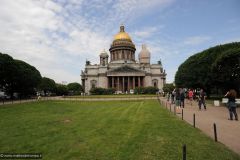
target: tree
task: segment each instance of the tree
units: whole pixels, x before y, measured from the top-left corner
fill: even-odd
[[[65,95],[69,94],[68,93],[68,89],[66,85],[58,84],[56,84],[56,88],[55,92],[56,90],[56,95],[60,96]]]
[[[70,83],[67,85],[68,91],[72,94],[76,95],[81,93],[83,90],[82,86],[78,83],[76,82],[72,83]]]
[[[13,95],[13,86],[12,86],[14,82],[14,75],[17,68],[14,65],[14,61],[12,57],[6,54],[4,54],[0,53],[0,84],[0,89],[8,93],[12,93]]]
[[[55,81],[49,78],[45,77],[44,76],[41,80],[41,82],[39,86],[39,89],[43,91],[44,93],[44,95],[46,95],[48,91],[49,92],[51,93],[55,92],[56,86]]]
[[[41,79],[41,76],[38,70],[34,67],[23,61],[18,60],[14,60],[10,55],[0,53],[0,78],[1,76],[0,83],[0,89],[4,91],[8,94],[10,94],[11,98],[13,98],[13,93],[17,92],[18,93],[22,96],[26,96],[31,95],[35,93],[35,90]]]
[[[165,93],[170,92],[172,92],[173,91],[175,87],[174,87],[173,83],[168,83],[164,84],[163,90]]]
[[[234,62],[235,67],[237,67],[238,61],[234,61],[228,60],[227,62],[228,57],[233,57],[228,59],[232,59],[238,60],[239,54],[240,42],[234,42],[236,43],[231,43],[223,45],[219,45],[208,49],[194,55],[188,58],[185,62],[180,65],[177,72],[176,73],[175,78],[175,82],[177,86],[177,87],[198,88],[204,88],[207,92],[208,96],[211,92],[211,89],[218,87],[220,87],[220,84],[223,85],[223,83],[219,83],[217,79],[222,78],[221,82],[227,82],[232,83],[226,78],[230,76],[227,74],[232,72],[230,71],[229,73],[228,65]],[[215,68],[217,67],[218,69],[220,62],[223,63],[223,62],[228,64],[225,65],[220,65],[225,67],[220,70],[225,71],[223,72],[219,72],[221,71]],[[233,52],[237,52],[234,55]]]
[[[15,60],[15,64],[17,68],[16,72],[14,76],[15,82],[14,86],[14,90],[22,96],[32,95],[36,93],[36,89],[39,84],[41,80],[41,76],[38,70],[34,67],[30,65],[23,61],[19,60]]]
[[[229,88],[234,89],[239,93],[240,93],[240,48],[236,48],[238,49],[232,49],[217,58],[215,62],[213,63],[212,68],[213,79],[215,84],[217,86],[225,91],[229,89]]]

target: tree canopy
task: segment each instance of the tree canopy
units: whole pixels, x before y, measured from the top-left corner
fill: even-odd
[[[25,96],[31,94],[31,95],[35,94],[36,90],[37,87],[41,80],[41,76],[38,70],[34,67],[30,65],[23,61],[19,60],[15,60],[15,65],[17,66],[16,75],[15,73],[14,78],[16,81],[15,85],[17,85],[14,88],[16,92],[21,94]]]
[[[69,94],[68,93],[68,89],[66,85],[60,84],[56,84],[56,88],[55,92],[56,90],[56,95],[60,96],[65,95]]]
[[[240,59],[240,42],[228,43],[230,44],[219,45],[208,49],[196,54],[190,57],[183,63],[179,67],[176,73],[175,78],[175,82],[178,87],[199,88],[204,88],[209,94],[213,88],[219,88],[225,90],[231,88],[235,88],[239,93],[239,87],[240,89],[239,82],[240,78],[239,74],[240,67],[239,69]]]
[[[67,86],[68,90],[70,93],[71,94],[75,94],[73,95],[80,94],[83,90],[82,86],[78,83],[76,82],[72,82],[74,83],[69,83]]]
[[[13,92],[12,86],[14,82],[14,74],[17,68],[16,67],[14,64],[14,61],[12,57],[6,54],[4,54],[0,53],[0,78],[1,76],[0,81],[0,89],[6,92]]]
[[[41,79],[41,76],[39,71],[34,67],[23,61],[13,59],[12,57],[6,54],[4,54],[0,53],[0,78],[1,76],[0,83],[0,89],[13,96],[13,93],[17,92],[18,93],[22,96],[33,95],[36,90],[36,88],[39,83]]]
[[[51,93],[55,92],[56,88],[56,84],[54,80],[46,77],[44,77],[41,79],[41,83],[39,85],[39,89],[43,91],[45,95],[49,92],[50,93]]]
[[[173,83],[166,83],[165,85],[164,83],[163,90],[165,93],[170,92],[172,92],[173,91],[175,87],[174,87]]]

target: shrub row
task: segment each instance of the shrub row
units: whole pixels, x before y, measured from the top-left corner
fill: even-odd
[[[90,91],[91,94],[94,95],[105,95],[114,94],[116,90],[111,88],[107,89],[103,88],[98,87],[100,88],[92,88]]]
[[[134,89],[134,93],[137,94],[156,94],[156,92],[157,92],[160,90],[156,87],[148,86],[150,87],[138,87]]]

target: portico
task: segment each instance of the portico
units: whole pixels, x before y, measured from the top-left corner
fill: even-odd
[[[108,86],[109,88],[113,88],[117,90],[115,91],[120,91],[124,92],[128,91],[129,93],[130,89],[136,89],[134,88],[144,86],[144,76],[109,76],[108,79]]]
[[[130,89],[134,89],[137,87],[144,86],[144,78],[146,74],[144,71],[133,68],[127,65],[125,65],[108,71],[107,73],[108,81],[108,87],[116,89],[116,91],[121,91],[123,92],[130,91]]]

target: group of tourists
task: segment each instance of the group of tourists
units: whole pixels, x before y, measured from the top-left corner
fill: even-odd
[[[200,89],[200,91],[189,89],[188,90],[184,88],[175,88],[172,92],[168,92],[167,95],[167,101],[170,101],[171,104],[175,104],[177,108],[180,107],[180,108],[184,108],[185,104],[185,98],[187,98],[190,105],[192,106],[194,100],[197,100],[199,110],[201,110],[203,105],[204,110],[207,110],[206,103],[206,92],[202,89]],[[235,120],[238,120],[238,116],[236,110],[237,105],[236,102],[237,93],[236,92],[233,88],[226,93],[225,97],[228,98],[227,109],[228,107],[230,117],[229,120],[233,120],[233,115],[235,118]]]
[[[203,105],[205,110],[206,110],[206,104],[205,102],[206,94],[203,90],[202,88],[196,97],[196,93],[192,92],[194,91],[190,89],[189,90],[182,88],[176,88],[171,92],[167,93],[167,97],[168,101],[171,101],[171,103],[176,105],[177,106],[181,106],[179,107],[184,108],[185,104],[185,98],[188,98],[190,104],[192,105],[192,101],[197,97],[199,109],[201,110],[201,106]]]

